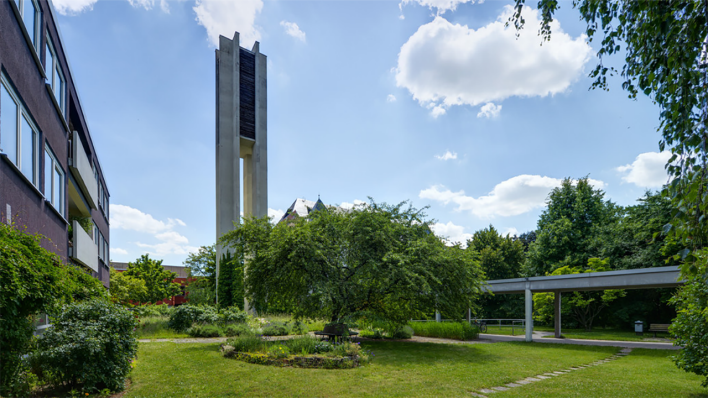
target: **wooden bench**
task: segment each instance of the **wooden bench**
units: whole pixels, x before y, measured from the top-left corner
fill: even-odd
[[[669,329],[670,324],[650,324],[649,330],[647,331],[652,332],[653,332],[655,338],[657,332],[668,332],[668,327]]]
[[[325,326],[323,331],[319,331],[314,333],[316,336],[327,337],[328,340],[332,339],[337,340],[338,337],[340,341],[345,333],[345,329],[348,333],[348,336],[354,336],[358,335],[358,332],[355,332],[348,329],[346,324],[335,324],[331,325]]]

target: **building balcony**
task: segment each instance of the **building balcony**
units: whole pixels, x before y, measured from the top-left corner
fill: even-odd
[[[79,263],[89,268],[95,272],[98,272],[98,248],[91,237],[76,220],[72,220],[72,224],[73,240],[70,242],[69,253],[70,258]]]
[[[72,134],[72,139],[71,152],[69,160],[69,167],[76,183],[81,192],[86,204],[93,209],[97,209],[98,199],[98,186],[91,163],[85,151],[78,133],[75,130]]]

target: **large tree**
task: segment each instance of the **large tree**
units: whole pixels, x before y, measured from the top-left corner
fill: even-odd
[[[510,236],[502,236],[491,224],[489,227],[475,232],[472,237],[467,243],[467,249],[476,252],[479,263],[488,280],[516,278],[521,276],[522,267],[525,260],[524,245],[520,240]],[[481,317],[490,318],[523,318],[523,297],[516,295],[500,295],[494,296],[484,295],[480,300]]]
[[[349,211],[332,208],[311,213],[307,218],[298,218],[272,226],[266,218],[245,220],[223,238],[237,251],[242,251],[248,260],[245,283],[247,296],[253,303],[275,302],[288,305],[295,317],[315,317],[338,321],[357,315],[366,315],[395,324],[403,324],[412,318],[418,318],[436,310],[461,318],[481,293],[483,274],[471,251],[462,250],[459,246],[448,247],[430,231],[430,222],[421,211],[406,206],[405,202],[394,206],[372,202]]]
[[[187,286],[188,296],[189,302],[193,304],[210,304],[212,305],[216,303],[216,254],[215,245],[200,247],[197,252],[189,253],[188,257],[182,264],[189,269],[190,280]]]
[[[141,297],[140,302],[147,303],[153,303],[181,293],[181,284],[172,282],[176,278],[177,274],[167,270],[162,265],[162,260],[151,259],[147,253],[135,261],[128,264],[128,268],[124,272],[126,276],[143,280],[147,291]]]
[[[584,268],[591,257],[595,257],[591,249],[593,241],[598,237],[601,228],[605,225],[614,221],[617,215],[617,207],[612,203],[604,200],[604,192],[598,189],[594,189],[587,177],[575,181],[569,178],[564,179],[559,187],[553,189],[548,198],[547,205],[538,222],[537,235],[536,241],[530,244],[527,261],[525,267],[528,276],[540,276],[549,274],[559,267]]]
[[[113,301],[125,305],[130,305],[141,301],[147,292],[145,281],[139,278],[129,276],[122,272],[116,271],[113,267],[110,270],[110,294]]]
[[[673,154],[666,167],[672,179],[664,192],[672,199],[673,208],[671,226],[672,233],[686,247],[676,258],[684,260],[681,269],[688,286],[680,290],[676,300],[680,315],[674,323],[674,334],[687,343],[676,359],[677,366],[707,377],[708,350],[695,348],[706,347],[702,339],[708,304],[696,298],[708,282],[708,257],[703,255],[703,249],[708,241],[708,172],[708,89],[708,1],[602,0],[576,0],[572,3],[580,12],[581,19],[587,23],[586,33],[590,42],[598,35],[602,35],[598,56],[599,62],[590,74],[595,80],[592,86],[608,90],[607,76],[620,73],[623,87],[632,99],[641,92],[648,96],[658,105],[661,136],[659,143],[660,150],[669,149]],[[551,21],[560,4],[557,0],[542,0],[537,4],[544,19],[539,31],[545,40],[551,40]],[[625,58],[620,72],[604,65],[604,57],[619,53]],[[520,29],[524,23],[522,16],[525,0],[516,0],[516,12],[510,21]],[[689,321],[703,318],[703,324]]]

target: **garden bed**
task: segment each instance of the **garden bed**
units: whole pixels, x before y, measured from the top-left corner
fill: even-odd
[[[305,356],[292,356],[285,358],[273,358],[264,353],[255,353],[237,352],[232,346],[226,345],[221,345],[221,350],[225,358],[231,358],[243,361],[248,363],[284,367],[313,368],[334,369],[346,369],[358,367],[360,364],[360,355],[348,357],[330,357],[317,355]]]

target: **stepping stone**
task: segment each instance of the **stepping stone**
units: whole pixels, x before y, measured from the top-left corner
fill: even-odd
[[[534,376],[537,378],[543,380],[543,379],[547,379],[551,378],[549,376],[539,375],[538,376]]]
[[[515,388],[515,387],[519,387],[523,386],[521,384],[513,383],[509,383],[505,385],[508,387]]]
[[[541,379],[533,377],[529,377],[525,379],[523,379],[531,382],[533,382],[541,381]]]
[[[560,371],[556,371],[552,373],[555,373],[553,374],[560,375],[565,374],[565,373]]]
[[[544,373],[544,376],[558,376],[557,374],[553,373]]]
[[[524,380],[520,380],[516,382],[513,384],[526,385],[531,383],[531,381]]]
[[[498,392],[496,390],[488,389],[480,389],[480,392],[484,394],[494,393]]]
[[[493,387],[491,388],[497,391],[506,391],[510,389],[506,387],[497,386],[499,387]]]
[[[623,348],[623,349],[619,351],[622,353],[629,353],[633,350],[630,348]]]
[[[482,398],[488,398],[484,395],[473,392],[470,393],[470,394],[475,397]]]

